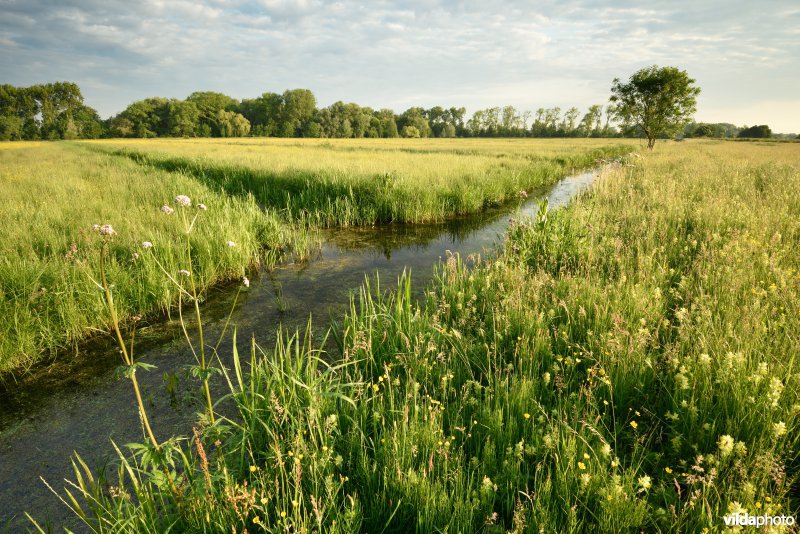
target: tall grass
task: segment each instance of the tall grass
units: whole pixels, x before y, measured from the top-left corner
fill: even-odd
[[[97,239],[91,229],[94,224],[112,224],[118,234],[109,246],[106,267],[109,279],[113,280],[120,321],[125,321],[135,315],[164,311],[176,302],[177,293],[153,263],[142,261],[144,240],[154,244],[150,252],[174,275],[181,269],[191,270],[201,291],[222,280],[239,278],[260,262],[275,263],[280,250],[299,245],[301,254],[308,243],[296,243],[306,233],[272,210],[263,211],[252,197],[228,197],[184,174],[145,169],[126,159],[84,151],[62,144],[16,145],[0,150],[0,192],[5,206],[0,212],[0,226],[4,231],[0,246],[0,342],[0,372],[20,370],[44,356],[111,324],[102,296],[85,275],[85,271],[98,272]],[[181,193],[209,206],[202,214],[205,223],[190,237],[194,253],[190,263],[185,248],[171,246],[182,230],[175,216],[166,216],[158,209]],[[227,241],[235,241],[236,247],[227,246]]]
[[[797,192],[800,188],[800,156],[794,147],[713,143],[661,147],[633,166],[609,171],[590,194],[563,211],[549,212],[544,204],[535,218],[515,222],[497,255],[467,268],[456,255],[446,258],[422,304],[412,300],[410,277],[402,277],[395,291],[365,285],[344,320],[333,331],[338,350],[330,354],[312,345],[310,334],[281,337],[272,353],[253,343],[248,363],[234,353],[234,368],[226,371],[237,415],[199,429],[183,446],[173,476],[178,492],[169,491],[159,470],[120,450],[119,478],[99,481],[78,461],[73,489],[82,499],[66,500],[93,530],[191,531],[448,532],[720,531],[725,513],[797,514],[800,394],[795,358],[800,350],[800,260]]]
[[[575,142],[531,140],[454,140],[393,141],[381,140],[342,142],[311,140],[247,140],[161,140],[148,143],[116,140],[86,143],[81,145],[127,156],[147,166],[192,174],[208,185],[235,195],[252,195],[263,205],[286,210],[294,217],[305,216],[315,224],[325,226],[367,225],[384,222],[431,222],[480,211],[518,197],[521,191],[530,191],[552,183],[575,169],[596,165],[599,159],[616,157],[631,150],[631,143],[590,140]]]
[[[425,221],[476,211],[519,194],[519,190],[553,182],[572,166],[583,166],[630,148],[604,143],[543,143],[496,141],[354,143],[257,141],[161,140],[148,143],[125,141],[62,144],[20,143],[0,145],[0,192],[7,206],[0,214],[0,225],[6,232],[0,244],[0,316],[8,319],[0,325],[0,376],[21,370],[112,323],[106,308],[82,271],[98,269],[91,226],[110,223],[119,232],[109,250],[108,275],[114,282],[120,322],[140,314],[159,314],[176,304],[180,291],[163,279],[160,267],[140,260],[145,240],[153,243],[152,253],[173,276],[181,269],[190,271],[200,293],[217,282],[239,277],[262,262],[272,266],[286,249],[304,257],[315,244],[313,225],[369,224],[382,221]],[[170,246],[182,230],[176,217],[165,216],[159,209],[181,193],[208,206],[201,229],[190,237],[190,248]]]

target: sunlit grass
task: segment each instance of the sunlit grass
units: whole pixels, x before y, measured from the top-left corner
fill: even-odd
[[[800,154],[796,147],[699,142],[661,147],[605,173],[592,192],[558,213],[542,208],[536,217],[514,223],[497,255],[468,266],[457,257],[446,258],[421,304],[413,300],[409,278],[403,277],[395,290],[365,286],[333,333],[339,350],[328,354],[313,346],[310,335],[279,339],[273,352],[256,346],[227,373],[238,416],[201,428],[183,448],[170,487],[157,464],[121,452],[119,480],[109,489],[78,464],[75,490],[89,501],[73,505],[89,525],[108,532],[130,524],[141,530],[221,531],[506,532],[698,532],[723,530],[725,513],[798,514],[800,384],[796,366],[800,327]]]
[[[242,276],[261,259],[274,263],[276,254],[262,255],[264,245],[275,250],[289,247],[299,234],[272,212],[265,212],[250,198],[232,198],[211,189],[188,176],[143,168],[126,159],[83,151],[61,144],[45,143],[35,148],[7,142],[0,151],[0,192],[4,206],[0,213],[3,238],[0,242],[0,334],[0,371],[17,369],[38,360],[45,351],[62,349],[68,341],[80,339],[110,322],[98,291],[85,273],[97,269],[98,236],[90,230],[93,224],[111,224],[118,234],[109,249],[108,277],[114,281],[121,321],[134,315],[165,310],[175,301],[176,294],[156,268],[137,260],[145,240],[153,243],[152,251],[169,270],[192,269],[200,287]],[[185,194],[209,207],[199,215],[207,221],[192,239],[197,252],[190,267],[183,249],[170,245],[181,230],[176,220],[158,211],[163,204],[171,204],[177,194]],[[235,242],[235,247],[226,246],[228,240]]]

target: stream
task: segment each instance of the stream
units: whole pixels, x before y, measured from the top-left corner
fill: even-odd
[[[41,477],[59,492],[73,476],[71,458],[75,450],[96,473],[116,457],[111,441],[119,445],[144,440],[130,383],[115,376],[120,363],[119,351],[109,334],[84,343],[72,354],[67,354],[5,389],[0,384],[0,532],[18,532],[29,528],[26,510],[42,525],[49,521],[56,531],[67,527],[79,532],[85,529],[42,481]],[[283,265],[252,278],[250,289],[240,292],[230,324],[237,325],[239,346],[248,355],[251,336],[269,354],[279,327],[303,330],[312,314],[315,334],[323,334],[332,319],[340,320],[348,309],[350,296],[359,289],[367,276],[373,287],[376,273],[383,289],[394,288],[401,272],[411,270],[414,290],[420,295],[433,277],[433,266],[450,251],[464,256],[489,250],[501,239],[512,214],[516,217],[535,215],[540,200],[545,197],[552,209],[566,204],[593,182],[597,171],[567,177],[518,205],[431,225],[392,225],[322,230],[322,249],[307,262]],[[153,429],[160,440],[172,435],[189,435],[197,413],[202,410],[198,380],[188,377],[187,366],[195,364],[175,315],[171,320],[138,329],[136,336],[136,359],[157,366],[155,370],[137,373]],[[205,338],[216,343],[240,286],[235,284],[211,290],[202,309]],[[230,354],[231,330],[224,335],[220,355]],[[216,399],[227,390],[218,382]]]

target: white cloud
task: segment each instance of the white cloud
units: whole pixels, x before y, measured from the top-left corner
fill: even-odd
[[[490,4],[479,0],[328,2],[317,0],[154,0],[144,3],[104,0],[10,0],[0,4],[0,66],[8,84],[23,85],[59,79],[73,80],[83,87],[87,102],[106,116],[119,111],[135,99],[151,96],[183,97],[195,90],[219,90],[240,98],[296,87],[312,88],[323,106],[339,99],[401,110],[410,105],[466,105],[471,108],[510,104],[529,109],[552,105],[585,107],[606,101],[611,80],[650,64],[668,64],[687,69],[703,88],[699,116],[732,113],[726,120],[736,122],[742,108],[765,117],[748,121],[777,124],[787,116],[774,102],[786,102],[800,82],[800,12],[793,1],[775,1],[768,8],[745,0],[702,2],[682,0],[644,7],[634,0],[510,1]]]

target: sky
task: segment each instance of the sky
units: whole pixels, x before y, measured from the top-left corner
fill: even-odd
[[[592,104],[607,104],[613,78],[627,79],[635,70],[654,64],[685,69],[701,89],[695,120],[743,125],[768,124],[775,133],[800,132],[800,4],[797,0],[743,1],[671,0],[657,3],[628,0],[393,1],[251,0],[0,0],[0,82],[20,86],[64,80],[78,83],[86,100],[104,118],[122,111],[130,102],[153,96],[184,98],[194,91],[218,91],[240,99],[292,88],[311,88],[321,108],[339,100],[401,112],[411,106],[465,106],[469,113],[486,107],[512,105],[522,110],[559,106],[564,110],[575,105],[583,112]]]

